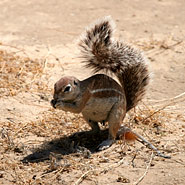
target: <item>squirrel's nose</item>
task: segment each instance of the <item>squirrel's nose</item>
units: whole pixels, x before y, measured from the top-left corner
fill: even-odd
[[[57,101],[54,99],[52,99],[51,102],[50,102],[53,107],[56,108],[56,106],[55,106]]]

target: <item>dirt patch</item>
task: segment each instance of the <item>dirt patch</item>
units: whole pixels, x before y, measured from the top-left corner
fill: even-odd
[[[47,2],[43,0],[36,2],[36,0],[24,3],[20,0],[16,0],[13,4],[10,0],[5,0],[0,2],[2,12],[0,16],[1,27],[0,32],[0,118],[0,184],[103,184],[184,184],[185,178],[185,118],[184,114],[185,104],[185,58],[184,54],[185,44],[184,36],[185,24],[185,15],[183,8],[185,4],[183,0],[175,1],[170,0],[164,1],[143,1],[142,5],[139,1],[118,1],[92,1],[57,1]],[[100,152],[95,151],[98,144],[107,137],[107,125],[102,125],[102,132],[98,135],[92,135],[89,131],[89,127],[80,115],[73,114],[55,110],[50,106],[53,90],[53,85],[62,75],[74,75],[80,79],[84,79],[92,74],[90,70],[84,69],[78,57],[78,52],[75,41],[87,25],[96,19],[109,14],[116,20],[117,28],[116,36],[129,42],[143,50],[151,62],[151,70],[153,74],[153,79],[145,98],[136,109],[129,112],[123,124],[128,126],[151,142],[162,152],[173,157],[169,159],[163,159],[150,149],[138,142],[127,142],[118,139],[114,145],[107,150]]]

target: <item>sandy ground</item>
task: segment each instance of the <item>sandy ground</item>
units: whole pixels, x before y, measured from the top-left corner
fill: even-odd
[[[185,99],[183,94],[185,90],[185,10],[185,0],[144,0],[140,1],[136,0],[107,0],[93,1],[55,0],[51,1],[21,0],[0,0],[0,7],[1,11],[0,16],[0,79],[0,127],[1,131],[0,150],[0,184],[76,184],[120,184],[124,183],[133,184],[179,184],[185,184]],[[89,128],[80,116],[53,110],[49,103],[52,97],[53,85],[62,75],[73,75],[81,79],[88,77],[92,74],[88,69],[84,69],[78,58],[78,50],[76,42],[79,36],[92,21],[110,14],[116,23],[117,27],[115,35],[119,40],[126,40],[144,51],[151,62],[151,70],[153,74],[153,78],[145,98],[135,114],[130,113],[125,122],[129,122],[133,117],[139,119],[139,123],[131,123],[132,128],[137,131],[151,141],[163,151],[171,155],[173,159],[163,159],[157,156],[151,159],[152,151],[136,143],[125,145],[119,142],[106,151],[100,152],[93,152],[89,158],[86,154],[95,147],[88,143],[83,144],[87,148],[78,150],[70,143],[77,144],[78,137],[71,135],[79,131],[88,130]],[[149,124],[143,124],[141,118],[150,116]],[[85,140],[91,141],[92,137],[86,136]],[[140,183],[138,180],[143,176]],[[85,155],[83,150],[87,150]],[[55,155],[60,155],[59,159]]]

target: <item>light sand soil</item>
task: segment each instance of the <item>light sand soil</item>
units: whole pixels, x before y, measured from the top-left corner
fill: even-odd
[[[0,7],[0,119],[0,184],[72,184],[76,183],[89,184],[117,184],[126,183],[131,184],[136,183],[143,176],[140,184],[174,184],[185,184],[185,95],[182,95],[185,91],[185,19],[185,0],[154,0],[150,1],[126,0],[75,1],[71,0],[67,1],[61,0],[47,1],[25,0],[0,0]],[[167,154],[172,156],[172,159],[162,159],[156,156],[151,161],[152,151],[138,143],[129,143],[125,145],[120,141],[104,152],[96,152],[90,155],[89,150],[93,150],[98,144],[97,138],[103,139],[104,135],[100,137],[88,135],[72,136],[73,133],[89,129],[88,125],[84,122],[80,115],[75,115],[52,109],[49,103],[52,97],[53,84],[63,75],[73,75],[82,80],[92,74],[88,69],[84,69],[78,57],[78,51],[76,40],[88,24],[106,15],[111,15],[116,22],[117,28],[115,36],[119,39],[129,42],[143,50],[151,62],[151,70],[154,76],[146,97],[135,112],[133,110],[125,120],[133,129],[149,140]],[[80,148],[76,145],[85,146],[85,148]]]

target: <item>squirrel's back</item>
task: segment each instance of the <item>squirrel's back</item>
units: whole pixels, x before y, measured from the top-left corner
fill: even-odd
[[[142,99],[145,92],[146,87],[149,82],[149,75],[148,64],[147,60],[142,53],[142,52],[124,43],[114,40],[112,36],[114,29],[114,22],[109,16],[97,22],[92,26],[88,29],[87,29],[85,33],[82,37],[79,44],[80,48],[81,48],[83,61],[85,62],[86,66],[92,68],[94,72],[98,72],[102,70],[106,72],[111,72],[115,74],[119,80],[124,90],[127,102],[127,112],[132,108]]]

